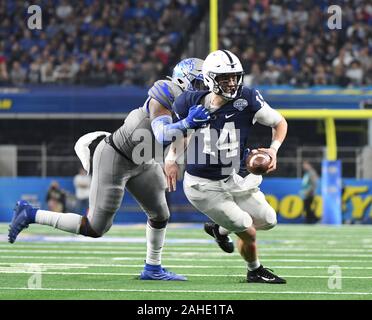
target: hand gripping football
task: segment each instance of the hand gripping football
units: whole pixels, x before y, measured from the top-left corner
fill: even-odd
[[[248,155],[245,162],[247,170],[252,174],[261,175],[266,173],[269,167],[269,166],[271,159],[270,155],[268,153],[254,149]]]

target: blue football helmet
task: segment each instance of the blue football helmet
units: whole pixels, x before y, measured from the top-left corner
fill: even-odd
[[[173,80],[171,81],[181,87],[183,91],[189,91],[208,90],[204,83],[202,71],[203,64],[204,60],[197,58],[188,58],[181,61],[174,67],[172,77],[169,79]]]

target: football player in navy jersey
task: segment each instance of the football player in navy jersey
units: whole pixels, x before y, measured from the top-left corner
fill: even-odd
[[[251,128],[256,122],[272,128],[272,141],[270,147],[260,149],[270,154],[271,160],[267,173],[275,170],[277,152],[287,133],[287,121],[265,102],[259,91],[242,85],[244,73],[239,59],[232,53],[226,50],[219,50],[209,54],[203,64],[203,80],[209,91],[185,92],[174,101],[173,108],[180,120],[187,118],[190,109],[203,106],[210,112],[210,118],[207,125],[196,130],[187,136],[188,144],[183,141],[174,141],[166,160],[165,169],[170,190],[174,189],[176,178],[176,162],[183,147],[187,146],[187,160],[184,178],[184,192],[194,207],[208,216],[214,222],[205,224],[205,231],[213,237],[224,251],[229,252],[233,251],[233,244],[228,234],[233,231],[238,237],[237,245],[241,255],[248,264],[247,282],[274,283],[286,283],[286,281],[262,266],[258,258],[256,243],[256,230],[269,230],[277,224],[276,213],[266,200],[264,195],[258,188],[262,180],[262,176],[250,174],[244,178],[237,174]]]

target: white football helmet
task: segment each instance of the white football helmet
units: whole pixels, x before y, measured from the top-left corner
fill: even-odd
[[[203,80],[202,68],[204,60],[197,58],[188,58],[181,61],[174,67],[172,77],[168,77],[171,81],[181,87],[183,91],[187,90],[188,91],[209,90],[205,86]]]
[[[204,84],[208,87],[210,91],[222,96],[227,99],[230,100],[234,99],[241,94],[244,72],[241,62],[237,56],[228,50],[218,50],[210,53],[206,58],[203,65],[203,72]]]

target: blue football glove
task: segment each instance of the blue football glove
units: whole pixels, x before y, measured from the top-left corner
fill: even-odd
[[[190,107],[188,115],[185,119],[185,121],[187,128],[189,128],[193,129],[201,127],[207,123],[210,119],[210,115],[208,110],[202,105],[195,105],[191,107]]]

